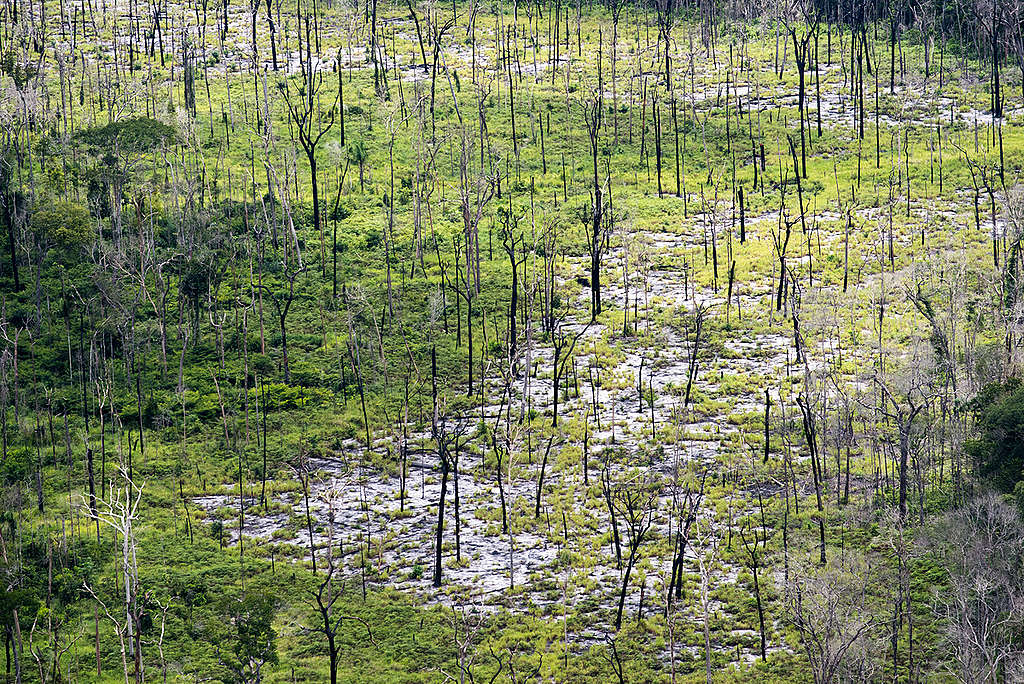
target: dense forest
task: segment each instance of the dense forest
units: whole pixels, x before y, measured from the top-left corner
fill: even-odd
[[[5,682],[869,682],[1024,682],[1024,1],[1020,0],[508,0],[247,0],[9,0],[0,7],[0,599]]]

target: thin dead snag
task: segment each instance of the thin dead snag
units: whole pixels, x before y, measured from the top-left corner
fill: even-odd
[[[326,560],[326,566],[322,575],[314,574],[317,581],[310,592],[315,611],[319,619],[316,625],[307,631],[322,634],[327,641],[330,669],[330,682],[336,684],[340,654],[343,644],[339,639],[339,632],[342,624],[346,621],[358,622],[365,628],[368,638],[375,648],[379,647],[369,624],[363,617],[345,614],[338,610],[338,600],[343,595],[344,579],[341,575],[341,555],[339,542],[339,558],[335,559],[335,548],[334,531],[337,505],[341,498],[341,491],[337,483],[332,481],[322,495],[327,504],[328,512]]]
[[[580,220],[589,233],[587,246],[590,256],[591,320],[595,320],[602,310],[601,297],[600,272],[602,257],[606,241],[602,231],[605,206],[602,193],[602,184],[599,174],[598,163],[601,131],[603,119],[603,92],[598,88],[589,99],[581,103],[589,141],[592,166],[592,185],[590,206],[581,208]]]
[[[141,619],[143,611],[138,575],[137,544],[135,532],[135,522],[138,518],[144,485],[138,486],[130,477],[126,467],[122,464],[120,473],[123,485],[116,485],[112,480],[107,498],[98,499],[96,512],[86,509],[83,514],[111,528],[121,541],[120,567],[124,594],[124,621],[117,620],[86,584],[85,588],[101,606],[114,627],[120,641],[125,681],[129,680],[130,670],[127,657],[132,657],[134,671],[130,677],[139,683],[143,677],[143,662],[141,644]]]
[[[438,502],[435,541],[435,558],[432,582],[434,587],[440,587],[442,582],[443,540],[445,517],[445,509],[449,480],[454,475],[456,554],[461,555],[460,540],[460,531],[461,525],[459,508],[460,504],[458,489],[459,477],[459,454],[469,428],[469,422],[457,418],[449,420],[444,414],[444,405],[438,406],[435,398],[435,406],[431,429],[432,437],[436,447],[441,471],[441,485]]]

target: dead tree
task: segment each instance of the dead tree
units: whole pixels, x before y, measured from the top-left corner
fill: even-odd
[[[901,523],[906,519],[907,506],[908,466],[915,423],[921,414],[930,405],[931,397],[929,384],[911,376],[898,379],[897,382],[889,382],[876,375],[875,380],[880,393],[880,400],[874,408],[877,412],[895,424],[897,430],[899,455],[898,472],[898,506]],[[909,381],[909,383],[900,383],[899,380]]]
[[[710,312],[710,306],[703,303],[696,303],[694,309],[694,335],[690,355],[684,401],[684,406],[688,406],[690,402],[692,387],[697,375],[700,346],[703,341],[702,335],[705,322]]]
[[[845,551],[845,557],[836,559],[826,567],[816,568],[812,565],[790,561],[788,576],[785,586],[785,603],[788,620],[797,631],[808,659],[815,684],[826,684],[837,681],[844,668],[849,668],[854,646],[866,638],[876,624],[869,602],[868,591],[878,580],[865,559],[851,551]]]
[[[98,510],[94,513],[86,509],[86,515],[111,528],[121,543],[120,573],[122,578],[121,585],[124,595],[124,622],[116,620],[108,613],[121,639],[125,681],[129,680],[129,669],[125,652],[132,658],[134,671],[130,678],[137,682],[143,681],[143,671],[141,633],[142,629],[143,599],[138,576],[137,545],[135,523],[138,518],[144,485],[139,486],[130,478],[126,467],[121,465],[122,486],[117,486],[111,481],[107,497],[98,500]]]
[[[691,485],[687,485],[678,514],[679,518],[676,530],[670,587],[668,598],[670,605],[673,598],[682,599],[683,581],[683,566],[691,528],[697,517],[703,500],[707,470],[703,470],[700,479],[699,488],[695,488]]]
[[[288,352],[287,333],[287,316],[296,297],[295,285],[298,278],[306,269],[301,265],[296,268],[285,267],[284,275],[287,285],[287,291],[276,292],[266,285],[261,283],[252,283],[253,289],[259,289],[266,293],[274,306],[277,316],[281,335],[283,379],[286,384],[291,384],[291,379]]]
[[[295,129],[309,165],[313,206],[313,228],[320,236],[322,246],[323,242],[319,196],[316,152],[321,141],[335,123],[337,98],[332,103],[326,123],[322,118],[319,111],[320,90],[324,81],[318,63],[314,62],[311,52],[311,28],[308,14],[305,19],[305,60],[302,59],[302,41],[299,45],[301,83],[293,96],[286,79],[281,85],[289,115],[295,125]],[[326,276],[326,262],[320,265]]]
[[[469,612],[464,605],[457,608],[453,601],[451,607],[451,614],[448,619],[452,629],[454,643],[456,647],[456,660],[459,670],[457,678],[442,670],[446,680],[457,681],[461,684],[465,684],[467,680],[471,683],[475,681],[473,675],[473,664],[477,655],[476,643],[478,634],[486,623],[486,615],[478,609]],[[500,673],[502,660],[498,658],[499,664],[499,671],[494,675],[495,679]]]
[[[819,455],[816,417],[809,399],[800,394],[796,400],[801,412],[804,434],[811,462],[817,509],[817,525],[819,533],[819,563],[824,566],[826,562],[826,541],[824,503],[822,491],[823,487],[822,460]]]
[[[993,493],[985,493],[971,500],[961,509],[949,515],[938,537],[941,556],[950,573],[949,588],[939,597],[939,614],[946,618],[946,639],[958,667],[960,681],[985,683],[1011,680],[1020,675],[1024,666],[1024,655],[1015,639],[1024,617],[1024,525],[1011,505]]]
[[[743,525],[739,527],[740,538],[747,556],[746,566],[750,568],[754,585],[754,592],[759,624],[760,646],[760,656],[762,661],[766,661],[766,645],[765,620],[759,572],[763,568],[764,558],[767,548],[767,536],[763,530],[760,536],[756,528],[750,530],[750,521],[748,517]]]
[[[435,560],[432,581],[434,587],[441,587],[442,577],[444,517],[449,480],[453,473],[455,478],[456,533],[458,534],[458,462],[459,451],[461,447],[460,442],[465,435],[469,426],[467,422],[458,419],[450,420],[443,414],[443,407],[436,407],[431,432],[437,451],[441,473],[441,485],[438,502],[438,508],[435,538]]]
[[[437,14],[432,16],[428,14],[427,19],[431,37],[432,57],[429,109],[431,121],[431,137],[434,138],[436,134],[436,118],[435,113],[436,91],[436,85],[443,40],[455,25],[456,18],[454,14],[441,22]]]
[[[464,130],[460,147],[459,170],[459,205],[463,224],[465,256],[464,287],[457,289],[457,293],[466,300],[467,341],[468,355],[467,367],[468,373],[467,396],[473,396],[473,302],[480,293],[480,260],[479,227],[486,206],[494,196],[498,183],[497,173],[485,171],[482,165],[479,173],[474,174],[471,168],[473,143],[468,130]]]
[[[560,381],[565,375],[567,366],[573,357],[574,350],[578,342],[590,326],[590,322],[573,332],[569,328],[565,321],[565,312],[555,322],[551,335],[551,341],[553,349],[552,372],[552,426],[557,428],[559,411],[559,399]]]
[[[621,626],[625,600],[632,571],[636,564],[640,548],[651,529],[657,509],[657,499],[660,487],[658,482],[638,474],[613,486],[611,496],[611,505],[624,525],[626,533],[627,549],[626,565],[618,600],[614,627],[616,632]]]
[[[665,86],[667,92],[672,92],[671,81],[671,35],[677,19],[677,0],[656,0],[655,5],[657,22],[659,34],[659,41],[663,46],[663,59]]]
[[[588,230],[588,248],[590,259],[591,321],[601,314],[601,296],[600,271],[605,240],[602,231],[602,223],[605,210],[598,164],[600,140],[603,117],[603,93],[599,90],[587,100],[581,103],[589,140],[592,166],[592,180],[591,201],[589,210],[584,207],[580,214],[581,221]]]
[[[337,484],[332,482],[325,490],[322,496],[327,503],[328,511],[327,530],[326,567],[322,576],[314,573],[315,583],[310,594],[318,619],[317,624],[306,631],[323,635],[327,642],[330,668],[330,684],[336,684],[340,653],[344,643],[339,641],[339,630],[344,621],[355,621],[360,623],[366,630],[369,639],[376,649],[378,647],[372,631],[367,621],[360,617],[341,613],[338,609],[337,602],[344,594],[344,579],[341,575],[341,547],[338,541],[338,559],[335,558],[335,545],[334,532],[336,516],[336,507],[341,497],[341,492]]]
[[[516,322],[517,318],[519,291],[519,269],[525,263],[527,258],[524,246],[524,238],[518,229],[519,217],[503,208],[499,210],[499,221],[501,225],[500,239],[504,250],[508,258],[511,278],[510,287],[510,300],[508,312],[507,354],[509,359],[516,359],[517,331]]]
[[[804,11],[804,21],[806,28],[802,36],[798,36],[797,27],[787,22],[786,28],[792,40],[794,51],[794,59],[798,73],[798,115],[800,119],[801,153],[801,174],[803,178],[807,178],[806,156],[806,144],[807,134],[805,129],[806,107],[806,74],[807,66],[811,53],[810,41],[817,35],[819,21],[817,12]]]

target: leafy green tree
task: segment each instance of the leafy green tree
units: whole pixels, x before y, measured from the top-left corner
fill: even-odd
[[[364,174],[365,166],[369,158],[369,152],[364,141],[360,139],[351,142],[348,147],[348,160],[358,166],[359,172],[360,192],[364,193]]]
[[[36,239],[44,256],[52,249],[58,261],[63,264],[75,260],[82,248],[90,244],[96,238],[88,211],[82,205],[61,201],[55,201],[36,209],[32,215],[31,224]]]
[[[971,403],[971,408],[976,415],[978,438],[967,443],[966,448],[980,477],[1001,491],[1007,493],[1024,491],[1024,403],[1024,385],[1015,377],[1003,383],[993,383],[985,387]]]
[[[95,159],[95,164],[85,172],[91,205],[102,216],[111,215],[114,220],[115,237],[119,234],[121,227],[121,207],[124,202],[126,191],[135,175],[141,159],[157,150],[161,145],[174,142],[177,138],[175,129],[168,125],[150,118],[140,117],[113,122],[81,131],[74,138]]]
[[[220,676],[221,680],[227,684],[258,684],[263,681],[265,665],[278,663],[276,635],[273,625],[276,607],[272,598],[263,592],[253,591],[241,598],[230,596],[222,601],[217,612],[217,619],[207,627],[207,637],[217,653],[218,660],[224,669]]]
[[[26,589],[9,589],[0,594],[0,625],[3,629],[6,644],[13,645],[13,650],[10,646],[6,649],[7,663],[6,672],[11,673],[12,665],[10,658],[13,654],[13,665],[16,681],[21,681],[22,661],[22,622],[35,614],[39,606],[39,601],[31,591]]]
[[[101,126],[86,129],[78,133],[76,137],[80,142],[98,152],[105,153],[142,154],[153,149],[157,145],[166,141],[173,141],[176,137],[175,128],[151,118],[139,117],[114,122]]]

